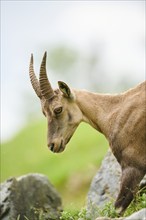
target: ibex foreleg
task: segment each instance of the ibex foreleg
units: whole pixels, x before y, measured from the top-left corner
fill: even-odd
[[[115,207],[118,213],[119,214],[121,215],[129,205],[138,189],[138,186],[140,182],[144,175],[144,172],[134,167],[127,167],[123,169],[122,174],[122,178],[120,190],[119,194],[115,203]]]

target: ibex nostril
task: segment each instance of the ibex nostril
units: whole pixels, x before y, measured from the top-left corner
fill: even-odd
[[[54,149],[54,144],[53,142],[50,146],[50,150],[53,151]]]

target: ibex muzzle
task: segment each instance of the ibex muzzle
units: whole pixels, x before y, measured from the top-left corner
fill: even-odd
[[[134,88],[117,95],[112,95],[93,93],[87,91],[77,90],[71,90],[64,82],[58,81],[59,89],[53,90],[46,74],[46,52],[41,63],[39,82],[34,74],[33,63],[33,58],[31,55],[30,68],[29,72],[32,85],[37,95],[41,99],[42,110],[47,119],[48,125],[48,145],[51,151],[58,153],[63,151],[66,145],[72,136],[78,125],[83,121],[88,123],[97,130],[104,134],[108,141],[112,151],[121,166],[122,172],[122,178],[120,191],[115,204],[116,209],[120,210],[120,214],[122,214],[132,200],[134,195],[137,191],[137,187],[146,172],[146,81],[140,84]]]
[[[77,126],[78,126],[82,119],[82,115],[80,110],[75,102],[75,96],[71,90],[65,83],[60,81],[58,82],[59,88],[60,89],[54,90],[53,90],[47,76],[46,69],[46,52],[45,52],[41,65],[40,69],[39,82],[34,72],[33,63],[33,55],[31,55],[29,73],[32,85],[37,95],[40,99],[41,101],[42,111],[45,116],[46,116],[48,124],[48,146],[50,150],[56,153],[62,152],[65,148],[66,145],[72,136]]]

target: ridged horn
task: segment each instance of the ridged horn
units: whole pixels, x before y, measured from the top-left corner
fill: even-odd
[[[46,71],[46,59],[47,53],[45,52],[43,57],[40,69],[40,74],[39,78],[40,88],[42,96],[46,97],[45,98],[45,99],[49,99],[53,97],[54,96],[54,92],[48,79]]]
[[[40,87],[39,82],[35,74],[33,66],[33,54],[31,54],[31,56],[29,68],[29,73],[30,79],[32,86],[35,91],[37,95],[41,100],[42,97]]]

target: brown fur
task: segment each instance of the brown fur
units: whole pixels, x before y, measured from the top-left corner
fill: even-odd
[[[137,189],[138,185],[146,172],[146,81],[138,85],[138,86],[123,93],[115,95],[99,94],[86,91],[76,90],[72,90],[63,82],[59,82],[59,89],[54,91],[54,96],[49,99],[47,99],[38,91],[39,83],[36,92],[42,95],[38,96],[41,100],[42,110],[48,121],[48,148],[55,153],[62,152],[79,124],[83,121],[88,123],[97,130],[105,135],[105,136],[109,142],[111,149],[121,166],[122,172],[122,178],[120,191],[114,206],[119,209],[121,215],[130,203]]]
[[[117,159],[121,166],[122,170],[122,179],[120,192],[116,201],[115,206],[117,208],[119,208],[121,215],[130,203],[137,189],[137,187],[146,172],[146,84],[145,81],[135,88],[128,91],[124,93],[117,95],[108,95],[94,94],[87,92],[76,92],[77,102],[83,114],[84,121],[89,123],[92,126],[105,135],[108,140],[113,153]]]

